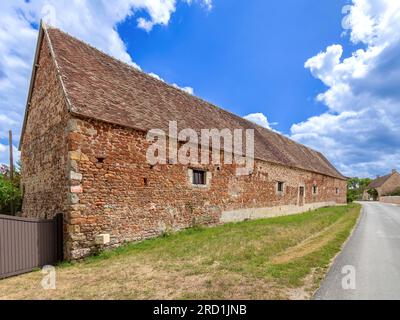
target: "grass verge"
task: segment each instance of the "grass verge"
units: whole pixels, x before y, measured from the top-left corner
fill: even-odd
[[[355,225],[360,212],[360,204],[351,204],[346,206],[323,208],[302,214],[228,224],[211,228],[200,228],[190,229],[137,243],[131,243],[114,250],[105,252],[79,263],[65,263],[57,267],[57,290],[43,290],[40,285],[43,274],[36,272],[0,281],[0,299],[307,299],[319,285],[331,260],[337,253]]]

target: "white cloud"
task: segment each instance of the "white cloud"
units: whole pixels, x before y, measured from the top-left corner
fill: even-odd
[[[176,88],[186,92],[192,95],[194,94],[194,89],[191,87],[185,86],[187,87],[181,87],[179,86],[175,83],[174,83],[170,85]],[[158,75],[154,73],[149,73],[149,75],[158,80],[163,82],[168,83],[165,80]]]
[[[255,123],[259,125],[268,129],[273,130],[271,127],[271,126],[277,124],[275,123],[271,123],[269,122],[267,117],[262,113],[253,113],[243,117],[243,118]]]
[[[2,154],[6,152],[7,150],[7,146],[6,146],[2,144],[0,144],[0,153]]]
[[[138,27],[143,29],[148,32],[150,32],[152,29],[154,25],[155,24],[151,21],[145,19],[141,17],[137,19],[138,25]]]
[[[21,128],[31,72],[37,37],[37,26],[41,18],[50,24],[54,25],[102,50],[107,53],[133,66],[139,68],[127,51],[126,46],[117,31],[117,26],[128,18],[139,16],[138,27],[149,31],[156,25],[167,25],[176,9],[176,0],[89,0],[85,1],[77,0],[37,0],[33,1],[17,0],[0,0],[0,139],[5,139],[8,135],[8,130],[12,129],[14,133],[14,143],[18,143]],[[208,8],[212,5],[212,1],[200,0],[198,2]],[[186,91],[192,91],[187,86]]]
[[[198,2],[202,4],[200,5],[202,5],[208,10],[212,10],[213,8],[213,0],[184,0],[187,4],[191,5],[194,2]]]
[[[9,164],[9,145],[5,145],[0,143],[0,164]],[[13,145],[13,158],[15,163],[17,163],[18,162],[20,157],[20,153],[15,145],[14,147]]]
[[[170,22],[171,15],[175,10],[176,2],[175,0],[153,1],[145,0],[147,1],[131,1],[133,6],[137,6],[139,8],[146,9],[150,16],[150,19],[146,19],[141,16],[138,20],[138,27],[142,28],[148,32],[151,31],[154,26],[158,24],[161,25],[166,25]]]
[[[152,73],[149,73],[150,76],[160,81],[166,82],[160,77],[160,76],[156,74],[151,72]]]
[[[205,7],[207,7],[208,10],[212,10],[213,6],[212,0],[204,0],[203,3]]]
[[[192,95],[194,94],[194,89],[192,87],[186,86],[185,87],[181,87],[174,83],[175,84],[172,84],[174,87],[186,92]]]
[[[150,16],[150,20],[140,16],[137,20],[137,26],[143,29],[148,32],[152,30],[155,25],[168,25],[172,14],[176,9],[176,0],[130,0],[133,6],[142,9],[146,9]],[[190,5],[194,2],[198,2],[208,10],[211,10],[213,6],[212,4],[212,0],[182,0]]]
[[[400,168],[400,91],[398,87],[400,80],[400,1],[386,0],[354,0],[343,22],[352,42],[361,44],[364,48],[356,50],[350,57],[344,58],[342,45],[331,45],[326,50],[308,60],[305,65],[317,79],[321,80],[328,88],[325,92],[319,94],[316,99],[328,106],[328,111],[320,116],[313,117],[304,122],[292,126],[291,130],[292,138],[321,151],[346,175],[372,176],[389,172],[393,168]]]
[[[327,85],[332,85],[335,83],[335,79],[331,77],[334,75],[332,74],[336,66],[340,63],[340,59],[343,53],[343,48],[339,45],[333,45],[327,48],[326,52],[321,52],[316,56],[310,59],[305,63],[305,67],[310,69],[311,73],[316,77],[320,79]]]
[[[9,127],[13,126],[14,125],[18,122],[12,119],[8,116],[3,114],[0,114],[0,129],[2,133],[1,134],[2,136],[6,136],[6,132],[7,132],[6,128]]]

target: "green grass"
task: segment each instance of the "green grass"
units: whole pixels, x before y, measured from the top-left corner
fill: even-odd
[[[310,292],[317,287],[331,260],[335,256],[353,228],[359,215],[360,207],[357,203],[345,206],[324,208],[296,215],[227,224],[210,228],[199,227],[165,235],[161,237],[122,246],[114,250],[103,252],[80,263],[64,263],[58,269],[59,273],[70,274],[74,272],[83,276],[77,278],[86,285],[84,292],[78,290],[70,291],[71,283],[65,284],[69,289],[61,290],[63,298],[75,294],[79,298],[87,298],[100,297],[96,293],[104,287],[116,286],[115,291],[109,289],[106,297],[115,298],[213,298],[217,299],[232,298],[289,298],[291,290],[303,288]],[[137,288],[133,279],[140,279],[139,283],[146,288]],[[110,270],[110,276],[101,276],[104,271]],[[74,275],[69,281],[78,281]],[[102,285],[96,285],[96,280],[102,281]],[[181,281],[176,289],[176,281]],[[2,291],[2,282],[0,282],[0,291]]]

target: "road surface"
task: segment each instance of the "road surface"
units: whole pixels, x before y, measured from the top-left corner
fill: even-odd
[[[359,223],[342,251],[336,259],[321,287],[315,294],[314,299],[342,300],[365,299],[400,299],[400,206],[375,202],[362,202],[363,210]]]

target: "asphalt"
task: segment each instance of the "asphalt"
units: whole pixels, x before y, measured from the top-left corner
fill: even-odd
[[[361,217],[352,235],[336,259],[321,286],[313,298],[319,300],[368,300],[372,299],[383,300],[400,300],[400,206],[375,202],[361,202],[363,207]]]

